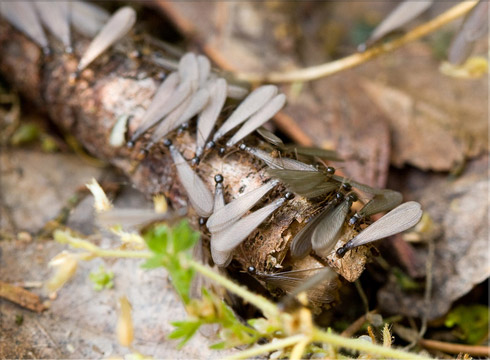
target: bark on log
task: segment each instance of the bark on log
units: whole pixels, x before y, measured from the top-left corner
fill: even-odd
[[[69,55],[55,50],[52,56],[45,57],[40,48],[0,18],[0,70],[7,80],[26,97],[48,113],[52,120],[65,131],[74,135],[83,146],[96,157],[103,159],[123,171],[140,190],[147,194],[164,193],[174,208],[179,208],[187,204],[186,195],[179,182],[171,159],[166,149],[159,144],[142,161],[138,144],[134,149],[111,147],[108,139],[113,126],[120,116],[131,115],[130,134],[135,130],[159,83],[156,75],[163,70],[154,65],[111,49],[82,73],[79,79],[73,80],[72,76],[80,58],[89,41],[82,38],[74,38],[74,55]],[[251,264],[259,270],[270,270],[271,266],[282,263],[288,252],[290,240],[318,206],[301,197],[296,197],[261,226],[236,250],[235,257],[245,268]],[[214,189],[213,175],[220,173],[224,176],[226,189],[225,198],[230,201],[242,193],[257,187],[268,177],[262,164],[239,151],[220,158],[215,151],[206,156],[199,166],[197,171],[210,188]],[[341,260],[334,257],[328,257],[329,264],[347,280],[354,281],[364,269],[368,249],[363,248],[351,252]],[[177,136],[172,136],[174,143],[188,159],[193,154],[195,143],[193,133],[186,132]],[[128,55],[139,46],[130,36],[122,41]],[[296,264],[297,268],[311,267],[316,260],[310,257]],[[191,208],[188,215],[191,223],[198,228],[198,218]],[[283,188],[272,192],[266,201],[277,197]],[[341,242],[353,236],[352,231],[347,230]]]

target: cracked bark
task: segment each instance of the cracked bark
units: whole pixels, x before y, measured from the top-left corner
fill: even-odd
[[[120,115],[131,115],[130,133],[135,130],[159,83],[156,76],[163,70],[141,59],[132,58],[112,49],[97,60],[75,80],[70,77],[76,68],[79,57],[88,44],[88,39],[74,38],[74,55],[63,54],[55,50],[52,56],[46,58],[37,46],[0,18],[0,70],[5,78],[27,98],[48,113],[53,122],[76,138],[93,155],[106,161],[124,172],[136,187],[147,194],[163,193],[175,209],[187,204],[186,195],[179,182],[170,156],[161,144],[156,146],[147,157],[142,159],[140,154],[141,140],[134,149],[110,147],[108,140],[111,130]],[[291,239],[318,206],[303,198],[297,197],[278,211],[252,234],[235,252],[235,257],[245,268],[251,264],[261,271],[268,270],[276,263],[281,264],[286,256]],[[233,152],[222,158],[215,151],[208,154],[200,164],[197,171],[210,188],[214,188],[213,176],[220,172],[225,178],[225,197],[227,202],[258,186],[268,178],[261,163],[240,152]],[[326,260],[336,271],[349,281],[354,281],[363,270],[369,249],[363,248],[351,252],[341,260],[331,256]],[[194,133],[186,132],[177,136],[172,136],[174,143],[187,158],[194,154]],[[127,54],[139,46],[128,36],[122,43]],[[188,217],[194,227],[198,229],[198,217],[190,207]],[[297,267],[308,267],[316,261],[310,257],[298,263]],[[276,198],[283,187],[272,192],[265,201]],[[342,237],[353,236],[350,230]],[[257,140],[246,141],[252,143]]]

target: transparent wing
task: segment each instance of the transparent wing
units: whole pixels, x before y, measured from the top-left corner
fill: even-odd
[[[178,176],[188,196],[191,203],[199,216],[203,217],[207,217],[212,213],[214,201],[211,193],[202,180],[193,170],[180,153],[172,144],[169,148],[172,157],[177,169]]]
[[[70,22],[70,18],[69,3],[66,1],[58,1],[54,2],[50,1],[35,1],[34,3],[40,16],[42,22],[56,38],[62,42],[66,49],[71,49]]]
[[[245,98],[237,108],[218,130],[213,137],[213,141],[218,141],[223,136],[235,127],[242,123],[268,103],[277,93],[278,90],[276,86],[272,85],[265,85],[256,89]]]
[[[120,9],[115,13],[111,17],[97,35],[92,41],[82,57],[78,65],[78,70],[83,70],[94,60],[106,50],[130,31],[134,25],[136,18],[136,12],[130,7],[127,6]]]
[[[196,155],[201,156],[203,150],[206,142],[208,139],[214,127],[225,102],[227,94],[227,85],[226,80],[220,78],[212,83],[209,89],[211,97],[209,102],[199,116],[197,124],[196,149]]]
[[[268,121],[285,105],[286,101],[286,97],[283,93],[276,96],[262,108],[249,118],[237,132],[233,136],[226,144],[229,148],[234,145]]]
[[[221,209],[214,211],[207,221],[207,227],[211,233],[222,231],[232,223],[236,221],[248,211],[270,191],[278,184],[278,181],[271,181],[251,191],[250,191],[229,203]]]
[[[318,224],[312,234],[312,249],[323,254],[329,253],[333,248],[339,235],[350,207],[350,203],[348,200],[344,200],[325,216]]]
[[[39,46],[44,49],[49,49],[49,44],[43,29],[39,18],[34,7],[34,3],[30,1],[4,1],[0,3],[0,12],[5,19],[12,25],[35,42]]]
[[[257,227],[275,211],[285,202],[285,198],[281,198],[264,207],[255,211],[239,220],[230,226],[225,230],[215,234],[213,240],[213,244],[218,251],[231,251],[247,238]]]
[[[274,157],[267,152],[259,149],[247,146],[243,146],[243,150],[247,151],[250,154],[259,159],[268,165],[272,169],[282,169],[295,170],[318,171],[313,166],[293,159],[281,157]]]
[[[76,31],[87,37],[92,38],[96,35],[108,20],[110,18],[110,14],[104,9],[100,7],[84,1],[70,1],[70,15],[71,23]]]
[[[432,4],[434,0],[416,0],[418,1],[408,0],[401,3],[379,24],[373,32],[368,41],[369,44],[375,42],[391,32],[402,27],[428,9]]]
[[[402,204],[395,208],[365,229],[341,248],[343,253],[348,250],[358,246],[362,245],[384,238],[388,237],[406,230],[416,225],[419,221],[423,213],[420,204],[414,201],[410,201]]]

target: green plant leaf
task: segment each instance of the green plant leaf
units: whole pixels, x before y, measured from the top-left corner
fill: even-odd
[[[489,318],[489,307],[482,305],[468,305],[470,306],[460,305],[449,312],[445,321],[445,326],[451,328],[457,326],[461,331],[461,337],[467,344],[477,344],[488,334]]]
[[[101,265],[96,273],[95,271],[94,271],[89,274],[89,278],[92,282],[94,286],[94,290],[99,291],[103,290],[104,289],[111,289],[114,285],[113,281],[114,275],[115,274],[111,271],[106,271],[104,267]]]
[[[172,325],[177,328],[171,333],[168,336],[169,339],[182,339],[178,346],[180,348],[194,335],[201,325],[201,321],[180,321],[178,322],[173,322]]]

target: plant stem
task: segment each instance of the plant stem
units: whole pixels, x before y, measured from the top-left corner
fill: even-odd
[[[72,236],[66,231],[57,230],[54,234],[54,239],[58,242],[63,244],[67,244],[74,248],[82,249],[87,251],[91,254],[95,255],[99,257],[107,257],[130,258],[140,258],[147,259],[153,256],[151,252],[147,251],[135,251],[121,250],[103,249],[86,240],[80,239]]]
[[[263,297],[252,293],[245,288],[236,284],[230,280],[222,276],[196,261],[188,259],[188,264],[201,274],[216,282],[235,294],[241,297],[248,302],[252,304],[264,312],[264,315],[269,318],[279,316],[280,312],[276,305]]]
[[[382,357],[397,359],[405,359],[409,360],[416,359],[422,359],[426,360],[431,359],[412,353],[410,353],[395,349],[373,344],[364,340],[346,338],[336,334],[328,333],[315,329],[313,336],[313,341],[321,341],[337,347],[343,347],[363,352]]]
[[[244,359],[248,359],[253,357],[259,355],[277,350],[290,346],[292,346],[300,342],[307,337],[303,335],[296,335],[290,337],[269,343],[265,345],[259,346],[254,347],[231,356],[226,358],[228,360]]]
[[[473,0],[471,1],[464,1],[454,6],[445,12],[433,19],[419,26],[402,36],[392,41],[370,48],[364,52],[360,53],[356,53],[338,60],[315,66],[287,72],[272,72],[268,74],[240,73],[236,73],[235,77],[239,80],[257,83],[261,83],[268,82],[272,83],[308,81],[318,79],[359,65],[371,59],[392,51],[406,44],[416,40],[433,32],[448,23],[470,11],[479,1]]]

